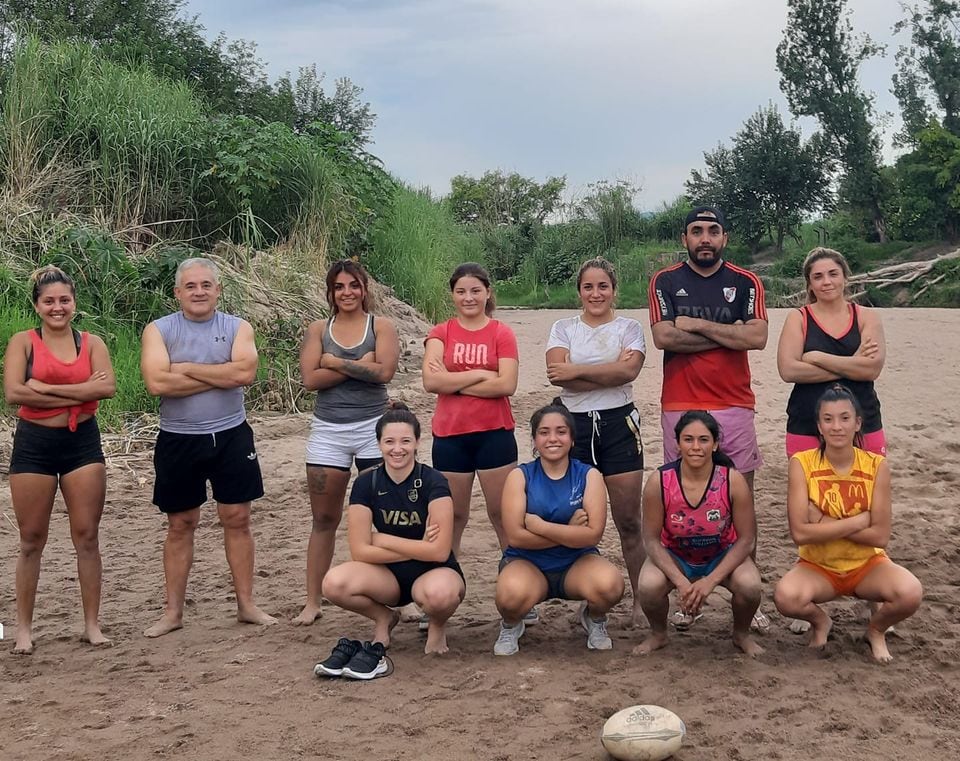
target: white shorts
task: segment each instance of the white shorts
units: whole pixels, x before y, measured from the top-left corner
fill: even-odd
[[[331,423],[320,420],[314,416],[311,423],[311,429],[306,448],[306,464],[349,469],[355,459],[373,460],[382,458],[375,431],[379,416],[365,421],[341,424]]]

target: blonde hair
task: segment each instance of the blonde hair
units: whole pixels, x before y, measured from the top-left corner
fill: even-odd
[[[585,272],[590,269],[598,269],[604,272],[608,277],[615,292],[617,288],[617,278],[613,264],[602,256],[598,256],[584,262],[581,266],[578,272],[576,282],[578,291],[579,291],[582,279]]]

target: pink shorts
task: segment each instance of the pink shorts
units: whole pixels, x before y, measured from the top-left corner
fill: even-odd
[[[743,473],[750,473],[760,468],[763,464],[756,436],[755,422],[755,412],[749,408],[731,407],[707,411],[717,420],[720,427],[720,449],[731,458],[738,470]],[[680,457],[674,429],[684,411],[666,411],[661,413],[661,423],[663,435],[664,463],[672,462]]]
[[[818,448],[820,444],[819,437],[787,433],[785,442],[786,452],[788,459],[799,452]],[[863,442],[862,450],[885,456],[887,452],[884,430],[862,434]]]

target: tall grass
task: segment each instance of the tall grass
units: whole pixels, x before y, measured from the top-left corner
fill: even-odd
[[[450,313],[449,277],[454,267],[460,262],[481,259],[479,241],[457,225],[445,205],[436,203],[425,193],[399,185],[389,208],[377,221],[372,232],[372,249],[364,263],[377,279],[392,286],[398,298],[415,306],[431,320],[437,321]]]

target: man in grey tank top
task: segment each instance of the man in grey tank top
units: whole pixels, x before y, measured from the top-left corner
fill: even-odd
[[[194,535],[210,481],[224,533],[224,545],[237,599],[239,622],[270,625],[276,620],[259,609],[253,601],[254,542],[249,523],[252,500],[263,496],[262,479],[251,428],[246,421],[242,388],[253,383],[259,363],[251,325],[243,320],[216,310],[221,291],[218,268],[210,259],[187,259],[178,267],[174,292],[182,310],[150,323],[143,331],[141,369],[148,392],[160,398],[160,428],[154,458],[156,476],[153,501],[168,517],[168,528],[164,547],[165,605],[161,619],[143,632],[146,637],[157,637],[181,628],[187,581],[193,558]]]

